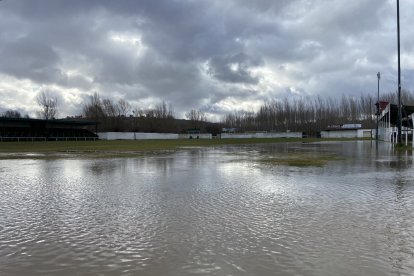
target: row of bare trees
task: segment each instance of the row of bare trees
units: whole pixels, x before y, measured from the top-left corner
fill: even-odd
[[[109,99],[101,99],[97,93],[90,97],[89,101],[83,105],[83,113],[87,118],[98,119],[106,117],[117,117],[126,116],[131,108],[128,102],[121,100],[117,101],[119,102],[114,102]]]
[[[174,112],[172,106],[164,101],[160,104],[155,106],[155,108],[146,109],[132,108],[128,102],[122,99],[115,102],[107,98],[101,98],[96,92],[83,106],[83,117],[99,122],[101,131],[137,131],[160,132],[167,132],[176,131],[176,127],[174,123]]]
[[[339,125],[349,123],[360,123],[366,128],[374,128],[376,123],[376,105],[377,99],[369,95],[363,95],[358,98],[344,95],[341,99],[332,98],[310,97],[305,98],[276,100],[268,103],[263,104],[257,112],[236,112],[228,114],[224,117],[223,122],[224,126],[235,128],[240,132],[249,131],[302,131],[312,135],[325,129],[330,125]],[[402,97],[403,104],[408,105],[414,104],[414,94],[403,90]],[[395,103],[396,99],[395,93],[389,93],[381,96],[380,100]]]
[[[364,95],[357,98],[343,95],[342,98],[332,98],[312,97],[276,100],[263,104],[257,112],[233,112],[224,116],[221,123],[216,124],[224,127],[235,128],[240,132],[249,131],[301,131],[314,135],[330,125],[339,125],[349,123],[360,123],[365,128],[374,128],[376,123],[376,105],[377,99],[370,95]],[[206,128],[209,123],[205,113],[199,110],[193,109],[185,114],[187,120],[175,119],[173,107],[164,101],[153,108],[147,109],[134,108],[125,100],[121,99],[116,101],[106,98],[102,98],[96,93],[83,104],[82,117],[99,122],[99,131],[137,131],[160,132],[173,132],[182,131],[186,128]],[[54,119],[57,115],[58,99],[51,92],[41,92],[35,97],[40,108],[37,115],[43,119]],[[414,93],[407,91],[402,91],[402,104],[407,105],[414,105]],[[396,93],[381,94],[380,100],[393,103],[397,102]],[[5,117],[18,118],[22,117],[18,111],[8,110],[1,116]]]
[[[19,111],[11,109],[10,109],[6,111],[2,114],[2,117],[11,118],[21,118],[23,117],[21,113]]]
[[[172,105],[168,104],[164,101],[152,108],[145,109],[133,108],[126,100],[122,99],[115,101],[108,98],[101,98],[97,92],[82,105],[82,117],[98,122],[100,131],[136,131],[159,132],[173,132],[182,131],[187,128],[200,128],[208,124],[206,116],[204,112],[194,109],[186,114],[188,121],[175,119]],[[36,101],[39,106],[36,117],[46,120],[55,119],[58,113],[58,100],[55,94],[49,91],[40,91],[36,97]],[[6,110],[0,117],[17,118],[23,117],[19,111],[15,110]]]
[[[207,120],[205,113],[199,110],[193,109],[185,114],[188,121],[175,119],[174,112],[172,105],[164,101],[152,108],[144,109],[136,108],[132,108],[129,103],[122,99],[116,102],[106,98],[101,98],[96,92],[83,106],[83,116],[89,119],[99,122],[101,131],[134,131],[157,132],[181,132],[189,128],[201,128],[206,126]]]

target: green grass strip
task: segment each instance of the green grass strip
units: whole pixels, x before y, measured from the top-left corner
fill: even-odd
[[[63,154],[67,153],[78,154],[103,154],[123,156],[134,155],[140,155],[148,153],[153,153],[169,151],[173,151],[184,148],[191,147],[210,147],[228,145],[242,145],[255,144],[299,142],[306,143],[330,141],[354,141],[359,139],[329,139],[307,138],[253,138],[249,139],[191,139],[169,140],[124,140],[106,141],[102,140],[98,141],[54,141],[22,142],[4,142],[0,143],[0,153],[4,153],[0,158],[11,158],[15,154],[39,153],[40,154]]]

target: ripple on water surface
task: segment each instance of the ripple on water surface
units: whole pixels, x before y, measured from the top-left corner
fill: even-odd
[[[280,151],[289,151],[286,146],[238,147],[205,150],[192,149],[169,155],[130,159],[78,160],[16,160],[0,161],[2,188],[0,192],[0,275],[71,275],[76,274],[129,275],[330,275],[409,275],[414,269],[414,211],[413,172],[409,158],[391,157],[396,162],[390,170],[384,170],[386,153],[371,152],[369,145],[350,144],[346,147],[334,145],[324,145],[323,150],[345,156],[344,160],[332,162],[323,167],[263,166],[254,161],[262,154],[276,154]],[[303,150],[316,150],[307,144]],[[302,145],[295,145],[294,151],[300,150]]]

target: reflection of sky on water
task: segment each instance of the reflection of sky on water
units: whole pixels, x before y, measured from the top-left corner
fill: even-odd
[[[0,191],[0,274],[77,274],[106,274],[175,275],[198,274],[221,275],[261,275],[276,272],[281,274],[330,275],[409,275],[414,269],[414,195],[412,154],[396,153],[384,143],[377,149],[374,142],[351,142],[345,143],[296,144],[224,147],[213,149],[187,149],[173,154],[132,158],[95,159],[19,160],[0,161],[0,172],[3,187]],[[345,159],[332,161],[322,167],[296,167],[264,165],[256,161],[265,156],[293,154],[300,152],[337,154]]]

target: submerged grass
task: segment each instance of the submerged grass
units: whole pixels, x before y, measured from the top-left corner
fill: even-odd
[[[104,157],[124,157],[137,156],[175,151],[183,148],[194,147],[210,147],[226,145],[240,145],[253,144],[276,143],[298,142],[307,143],[329,141],[351,141],[356,139],[328,139],[306,138],[254,138],[250,139],[210,139],[154,140],[127,140],[105,141],[101,140],[97,141],[58,141],[36,142],[4,142],[0,143],[0,159],[17,158],[23,158],[28,155],[31,158],[50,158],[62,156],[67,157],[68,155],[93,157],[97,158]],[[299,163],[304,161],[288,160],[290,162],[296,162]]]
[[[328,162],[333,161],[343,160],[344,158],[338,156],[333,154],[320,154],[290,153],[292,154],[277,157],[265,158],[260,160],[260,162],[265,164],[272,165],[280,165],[300,167],[306,167],[311,166],[318,167],[322,167],[328,163]]]
[[[406,145],[403,143],[400,144],[398,143],[394,145],[394,150],[397,152],[410,152],[410,154],[413,150],[413,148],[412,143],[408,143],[408,145]]]

